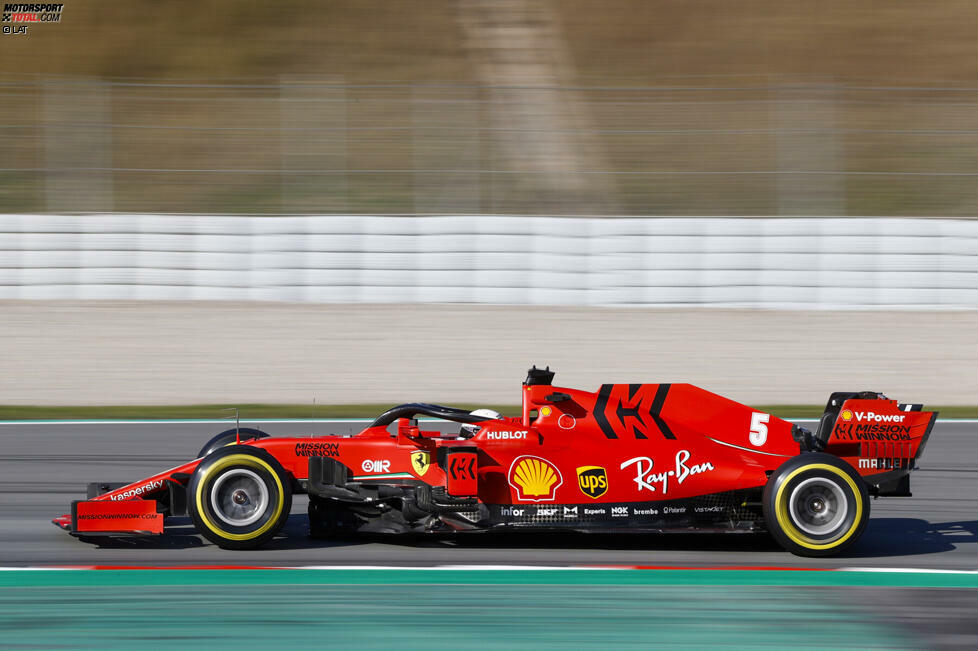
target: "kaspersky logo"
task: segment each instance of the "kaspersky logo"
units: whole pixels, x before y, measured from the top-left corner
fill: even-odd
[[[608,480],[606,471],[603,467],[593,466],[585,466],[576,468],[578,479],[578,484],[581,491],[587,496],[593,499],[597,499],[606,493],[608,488]]]
[[[517,491],[517,500],[531,502],[554,501],[557,489],[562,483],[562,477],[556,466],[547,460],[534,456],[524,455],[515,459],[511,465],[508,475],[508,484]]]

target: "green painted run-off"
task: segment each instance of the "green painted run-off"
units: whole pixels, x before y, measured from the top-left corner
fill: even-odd
[[[925,575],[789,571],[680,570],[321,570],[295,569],[253,570],[60,570],[0,572],[0,646],[11,648],[139,649],[186,648],[231,649],[286,649],[290,648],[459,650],[565,649],[732,648],[855,649],[878,648],[920,648],[923,640],[864,607],[851,605],[855,585],[871,592],[923,585],[975,587],[978,583],[972,575]]]
[[[0,572],[0,646],[11,648],[149,649],[166,648],[253,649],[313,648],[348,649],[504,650],[543,649],[754,648],[822,649],[921,648],[922,640],[872,611],[870,597],[865,608],[853,605],[854,589],[895,591],[922,586],[977,587],[975,575],[784,571],[688,570],[319,570],[297,569],[251,570],[175,570],[60,570]]]

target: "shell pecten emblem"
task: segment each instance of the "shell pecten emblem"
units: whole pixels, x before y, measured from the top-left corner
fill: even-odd
[[[561,473],[555,465],[548,461],[539,457],[526,455],[515,458],[511,465],[508,474],[508,482],[516,491],[518,501],[555,501],[556,491],[563,483]]]
[[[852,420],[853,416],[853,412],[848,409],[844,409],[841,413],[842,420],[847,422]]]

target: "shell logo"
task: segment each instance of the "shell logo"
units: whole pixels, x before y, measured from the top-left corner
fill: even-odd
[[[562,477],[556,466],[547,460],[533,456],[524,455],[515,459],[510,467],[508,475],[508,482],[517,492],[517,499],[521,501],[554,501],[557,489],[562,483]]]
[[[850,410],[846,409],[841,412],[841,416],[843,420],[847,422],[852,420],[853,416],[853,412]]]

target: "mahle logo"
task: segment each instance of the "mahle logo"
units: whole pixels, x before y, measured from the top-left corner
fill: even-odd
[[[586,495],[593,499],[597,499],[606,493],[608,488],[608,480],[606,471],[603,467],[593,466],[577,467],[578,482],[580,490]]]

